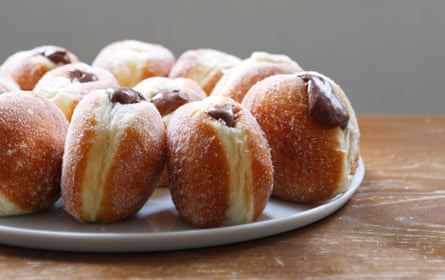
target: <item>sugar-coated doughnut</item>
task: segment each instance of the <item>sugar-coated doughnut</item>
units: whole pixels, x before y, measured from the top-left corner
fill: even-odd
[[[253,114],[264,131],[272,150],[272,157],[274,165],[274,196],[286,200],[305,203],[316,203],[328,199],[345,190],[348,186],[358,164],[359,154],[359,129],[357,119],[353,109],[348,99],[340,87],[329,78],[322,74],[308,71],[295,74],[278,75],[267,78],[253,86],[246,95],[242,103]]]
[[[40,96],[28,91],[13,91],[0,95],[0,216],[18,215],[40,211],[52,205],[58,198],[60,194],[60,178],[65,139],[68,127],[68,122],[60,110],[51,102]]]
[[[124,40],[114,42],[106,46],[101,50],[93,61],[92,66],[104,68],[114,74],[119,83],[123,87],[132,87],[141,81],[149,77],[156,76],[168,76],[171,68],[175,61],[175,57],[171,51],[163,46],[158,44],[154,44],[136,40]]]
[[[169,78],[175,78],[182,77],[191,79],[197,82],[202,87],[205,92],[209,95],[225,71],[240,63],[241,59],[235,56],[216,49],[204,48],[200,49],[194,49],[185,51],[177,60],[170,71]]]
[[[33,48],[35,49],[20,51],[15,53],[6,59],[0,68],[0,72],[4,72],[15,80],[22,90],[32,90],[35,85],[46,72],[60,66],[71,63],[79,62],[78,58],[73,53],[66,49],[58,46],[48,45]]]
[[[262,212],[271,194],[272,189],[273,171],[270,150],[263,132],[254,118],[243,106],[229,98],[219,97],[209,97],[199,101],[185,104],[174,113],[167,128],[168,155],[167,164],[169,172],[169,184],[173,201],[180,216],[187,222],[200,227],[213,227],[246,223],[256,220]]]
[[[165,128],[160,115],[153,105],[145,100],[141,94],[129,88],[121,88],[114,90],[99,90],[85,96],[79,103],[74,112],[68,131],[63,160],[62,177],[62,195],[65,211],[78,220],[84,222],[116,222],[127,218],[135,214],[146,202],[159,182],[162,170],[165,164],[166,150]]]
[[[20,88],[16,82],[8,75],[0,72],[0,94],[12,91],[16,91],[21,89]]]
[[[244,60],[236,66],[232,68],[224,74],[215,86],[210,95],[230,97],[236,101],[241,102],[248,90],[259,81],[267,77],[278,74],[288,74],[302,71],[302,68],[294,61],[286,55],[277,54],[273,54],[265,52],[253,52],[250,57]]]
[[[68,120],[70,120],[75,107],[84,96],[95,90],[111,88],[116,89],[120,86],[114,76],[108,71],[104,69],[90,66],[84,63],[78,62],[59,67],[47,72],[39,81],[36,85],[33,91],[49,99],[60,108]]]

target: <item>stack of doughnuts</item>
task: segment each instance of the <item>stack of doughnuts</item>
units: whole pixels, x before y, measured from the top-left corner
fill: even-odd
[[[360,154],[359,143],[360,133],[356,115],[345,93],[332,79],[319,72],[303,70],[291,57],[281,54],[254,51],[246,60],[216,49],[206,48],[187,50],[176,60],[174,54],[162,45],[133,40],[122,40],[111,43],[100,50],[91,64],[83,62],[65,48],[49,45],[15,53],[6,59],[0,68],[0,216],[18,215],[40,211],[50,206],[61,197],[64,211],[81,223],[111,223],[133,218],[149,200],[156,187],[160,185],[168,186],[178,216],[191,225],[201,228],[229,226],[253,222],[259,218],[271,197],[296,203],[313,204],[322,203],[347,190],[358,166]]]

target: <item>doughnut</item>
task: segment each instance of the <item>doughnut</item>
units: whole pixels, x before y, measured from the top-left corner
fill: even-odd
[[[94,222],[111,223],[126,219],[137,213],[150,197],[154,189],[158,184],[166,158],[166,132],[160,115],[151,102],[146,102],[141,94],[129,88],[121,88],[113,90],[97,90],[86,96],[81,100],[74,111],[68,131],[62,168],[62,195],[65,211],[80,222]]]
[[[21,89],[20,88],[16,82],[8,75],[0,72],[0,94],[12,91],[16,91]]]
[[[200,100],[206,97],[206,94],[196,82],[190,79],[184,78],[180,78],[172,79],[164,77],[153,77],[143,80],[132,88],[141,93],[146,99],[154,104],[160,113],[165,125],[167,126],[170,118],[175,110],[181,106],[187,103]],[[167,172],[164,168],[160,183],[161,186],[168,186],[168,181]]]
[[[242,103],[255,117],[266,135],[272,151],[272,158],[274,166],[274,185],[273,196],[285,200],[301,203],[318,203],[329,199],[346,190],[357,167],[359,158],[359,128],[355,113],[347,97],[341,88],[334,81],[320,73],[311,71],[299,72],[301,73],[277,75],[264,79],[251,88],[244,98]]]
[[[253,85],[259,81],[269,76],[279,74],[288,74],[302,71],[302,69],[295,61],[284,55],[276,54],[272,54],[264,52],[253,52],[250,57],[244,60],[236,66],[232,68],[224,74],[215,86],[210,95],[212,95],[229,97],[241,103],[244,96]]]
[[[224,72],[241,62],[241,59],[233,55],[214,49],[204,48],[202,49],[194,49],[185,51],[177,60],[170,71],[169,78],[175,78],[182,77],[191,79],[197,82],[208,95],[210,94],[216,84],[222,76]]]
[[[31,92],[18,90],[0,94],[0,216],[10,216],[37,212],[50,206],[60,197],[60,178],[65,139],[68,127],[68,123],[62,112],[53,104],[44,98]]]
[[[132,87],[141,81],[149,77],[156,76],[168,76],[171,68],[175,61],[173,53],[168,49],[161,45],[134,40],[124,40],[111,43],[100,50],[93,62],[92,66],[103,68],[113,73],[121,87]]]
[[[111,88],[116,89],[120,86],[114,76],[108,71],[101,68],[90,66],[84,63],[78,62],[59,67],[47,72],[39,81],[33,90],[34,92],[47,98],[60,108],[70,122],[75,107],[84,96],[95,90]]]
[[[204,228],[234,225],[252,222],[257,219],[262,212],[272,192],[273,170],[270,150],[265,136],[259,125],[253,117],[243,106],[229,98],[219,97],[208,97],[203,100],[186,104],[177,109],[170,120],[167,130],[167,142],[168,150],[167,165],[169,177],[169,185],[173,201],[180,217],[192,225]]]
[[[78,58],[73,53],[62,47],[49,45],[35,47],[34,49],[21,51],[15,53],[6,59],[0,68],[0,72],[5,73],[15,80],[16,82],[22,90],[32,90],[35,85],[46,72],[60,66],[71,63],[79,62]]]

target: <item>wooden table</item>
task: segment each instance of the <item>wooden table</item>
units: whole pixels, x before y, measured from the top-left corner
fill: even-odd
[[[362,278],[427,278],[445,279],[445,115],[437,116],[360,116],[360,122],[362,134],[361,148],[366,167],[366,177],[358,191],[344,207],[330,217],[307,227],[264,239],[232,245],[201,249],[155,253],[117,254],[61,253],[0,246],[0,278],[53,279],[81,278],[85,279],[196,278],[210,279],[247,278],[264,278],[268,279],[297,278],[357,279]]]

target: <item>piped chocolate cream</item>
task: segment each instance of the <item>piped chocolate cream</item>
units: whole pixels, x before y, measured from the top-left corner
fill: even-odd
[[[146,100],[145,99],[141,93],[130,88],[120,88],[113,91],[113,90],[109,92],[109,97],[111,102],[113,103],[128,104],[132,104],[140,102],[144,100]]]
[[[229,127],[234,127],[236,123],[236,109],[233,105],[229,104],[217,104],[208,109],[208,113],[211,117],[217,120],[222,122]]]
[[[88,82],[97,81],[97,76],[91,73],[85,72],[77,69],[73,69],[69,71],[69,75],[71,80],[71,82],[85,83]]]
[[[71,63],[71,59],[69,57],[68,53],[65,51],[49,49],[47,49],[40,53],[42,55],[47,58],[51,61],[56,64],[67,64]]]
[[[341,127],[342,129],[346,128],[349,119],[349,115],[347,111],[336,95],[329,81],[320,75],[305,73],[298,76],[306,83],[308,96],[309,113],[312,119],[313,119],[323,127],[332,128]]]
[[[162,116],[166,115],[174,111],[182,105],[188,102],[189,98],[186,94],[177,89],[175,89],[170,91],[166,90],[167,91],[162,91],[158,93],[152,97],[151,101],[156,107]]]

